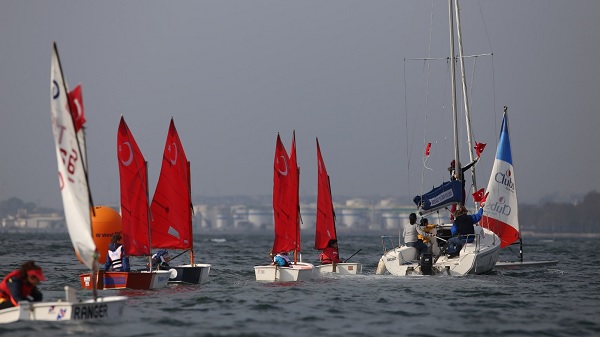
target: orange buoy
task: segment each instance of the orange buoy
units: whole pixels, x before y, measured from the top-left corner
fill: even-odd
[[[111,240],[112,234],[121,233],[122,229],[122,222],[120,214],[109,206],[94,206],[94,211],[92,214],[92,234],[94,242],[100,255],[99,260],[100,263],[106,263],[106,255],[108,250],[108,246]]]

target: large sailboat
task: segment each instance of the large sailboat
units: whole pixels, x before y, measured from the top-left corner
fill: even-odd
[[[171,119],[165,146],[160,174],[151,205],[152,218],[151,222],[152,248],[185,250],[189,251],[189,264],[171,266],[167,269],[172,273],[168,283],[176,283],[197,284],[207,282],[211,264],[195,264],[192,219],[191,182],[190,169],[190,164],[185,153],[173,120]]]
[[[465,243],[457,256],[445,254],[445,246],[450,236],[450,230],[451,224],[442,224],[428,232],[420,229],[420,234],[431,239],[430,251],[419,258],[416,249],[405,244],[389,249],[383,239],[384,253],[380,259],[376,273],[381,275],[386,271],[394,275],[402,276],[415,274],[420,275],[445,274],[455,276],[462,276],[468,274],[480,274],[492,271],[498,259],[500,247],[500,238],[493,232],[478,225],[474,226],[475,233],[472,242]],[[462,49],[462,39],[460,27],[460,12],[457,0],[449,0],[450,55],[449,60],[451,81],[454,140],[454,161],[460,168],[460,150],[458,132],[458,118],[456,98],[456,79],[455,64],[459,63],[461,67],[462,88],[467,118],[467,127],[470,137],[470,121]],[[457,169],[458,179],[446,182],[429,192],[415,197],[414,201],[418,208],[416,212],[423,216],[437,211],[453,204],[464,205],[462,179],[465,179],[462,170]],[[455,56],[455,27],[454,18],[456,18],[456,31],[458,39],[459,56]],[[472,160],[474,154],[470,152]],[[474,170],[472,172],[474,181]]]
[[[500,237],[501,241],[501,248],[508,248],[512,245],[519,244],[519,251],[517,255],[517,260],[509,261],[500,261],[496,263],[495,269],[548,266],[557,264],[559,260],[529,261],[523,261],[523,255],[522,240],[518,217],[518,207],[516,189],[516,183],[513,164],[509,133],[509,128],[507,108],[505,106],[503,119],[494,164],[487,188],[488,196],[482,219],[480,223],[482,227],[490,229]]]
[[[289,157],[278,133],[277,137],[274,164],[273,208],[274,214],[274,242],[271,250],[271,254],[287,253],[293,250],[293,264],[289,267],[284,267],[273,264],[269,265],[254,266],[256,281],[300,281],[312,279],[313,264],[301,262],[301,246],[299,200],[299,169],[296,158],[295,132]]]
[[[78,110],[81,114],[71,111],[73,103],[81,103],[81,93],[77,94],[77,89],[70,93],[67,88],[67,84],[64,78],[56,44],[54,42],[51,64],[51,102],[52,126],[55,143],[60,187],[67,227],[76,255],[80,262],[90,269],[92,274],[97,274],[97,268],[98,253],[92,237],[91,215],[92,207],[85,155],[85,148],[82,110]],[[76,290],[65,285],[66,298],[57,301],[35,302],[21,301],[18,306],[0,310],[0,323],[9,323],[26,320],[55,321],[80,320],[90,320],[104,318],[115,320],[122,317],[127,297],[119,296],[98,297],[95,289],[92,299],[82,300],[77,298]],[[73,100],[68,96],[77,96]],[[76,116],[81,118],[76,122]]]
[[[126,256],[151,256],[151,238],[148,196],[147,169],[147,164],[132,134],[122,115],[121,117],[117,137],[117,154],[119,166],[123,247]],[[97,289],[154,289],[166,287],[171,273],[165,270],[111,271],[101,272],[97,284]],[[89,280],[89,275],[81,275],[82,286],[87,289],[93,287]]]
[[[315,249],[319,250],[323,250],[327,248],[330,242],[338,242],[335,213],[333,205],[329,175],[325,166],[320,148],[318,139],[316,139],[316,143],[318,174],[317,209],[315,232]],[[345,274],[358,274],[362,273],[362,267],[361,263],[349,262],[347,258],[345,261],[338,263],[334,262],[315,266],[314,276],[316,277],[330,273]]]

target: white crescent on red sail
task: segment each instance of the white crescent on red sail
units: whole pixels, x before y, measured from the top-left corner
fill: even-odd
[[[164,151],[160,175],[151,205],[152,219],[151,223],[152,243],[153,248],[191,249],[193,245],[192,219],[191,208],[191,188],[189,163],[172,118],[171,120]]]
[[[272,249],[273,253],[286,252],[299,249],[299,235],[298,214],[298,172],[295,154],[295,146],[292,142],[292,151],[289,157],[278,133],[274,162],[274,178],[273,197],[274,225],[275,237]],[[285,171],[281,171],[282,161],[287,169]]]
[[[149,255],[151,251],[149,231],[149,211],[147,177],[147,167],[144,157],[139,148],[123,117],[121,117],[117,137],[117,145],[119,169],[121,206],[123,245],[127,255],[134,256],[140,256]],[[130,150],[127,161],[123,160],[120,153],[124,147]]]

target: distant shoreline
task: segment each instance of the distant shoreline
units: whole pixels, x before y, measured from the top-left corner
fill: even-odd
[[[242,229],[208,229],[204,228],[194,230],[194,236],[236,235],[251,235],[255,234],[260,235],[269,235],[273,233],[272,229],[267,230],[261,229],[244,230]],[[521,233],[521,237],[526,238],[552,239],[575,238],[586,238],[595,239],[600,238],[600,233],[557,233],[537,232],[525,231]],[[395,231],[383,230],[347,229],[337,230],[338,234],[353,236],[359,235],[370,236],[387,236],[391,235],[397,237],[398,233]],[[51,233],[61,235],[63,234],[68,235],[66,228],[58,230],[56,229],[38,229],[30,228],[24,229],[22,228],[18,229],[12,228],[10,229],[0,228],[0,233],[9,234],[22,234]],[[312,236],[314,229],[304,229],[301,236]]]

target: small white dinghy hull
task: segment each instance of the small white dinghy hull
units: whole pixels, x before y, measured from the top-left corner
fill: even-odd
[[[312,264],[300,262],[301,263],[294,264],[293,267],[283,267],[271,265],[263,266],[254,266],[255,271],[256,281],[279,282],[291,282],[312,280],[314,267]]]
[[[335,264],[327,264],[316,266],[315,267],[313,276],[316,278],[324,276],[331,273],[334,273],[342,275],[351,275],[362,274],[362,264],[358,263],[339,263]]]
[[[210,264],[196,264],[192,265],[188,264],[186,265],[182,265],[171,267],[169,270],[171,274],[168,282],[171,283],[194,284],[202,284],[208,282],[208,278],[211,266]]]
[[[65,287],[66,297],[66,301],[46,302],[20,302],[19,306],[6,309],[0,310],[0,323],[10,323],[20,321],[56,321],[79,320],[89,320],[104,319],[117,320],[122,317],[124,308],[126,304],[127,297],[121,296],[100,297],[95,301],[92,299],[84,301],[77,300],[75,289],[68,287]]]

